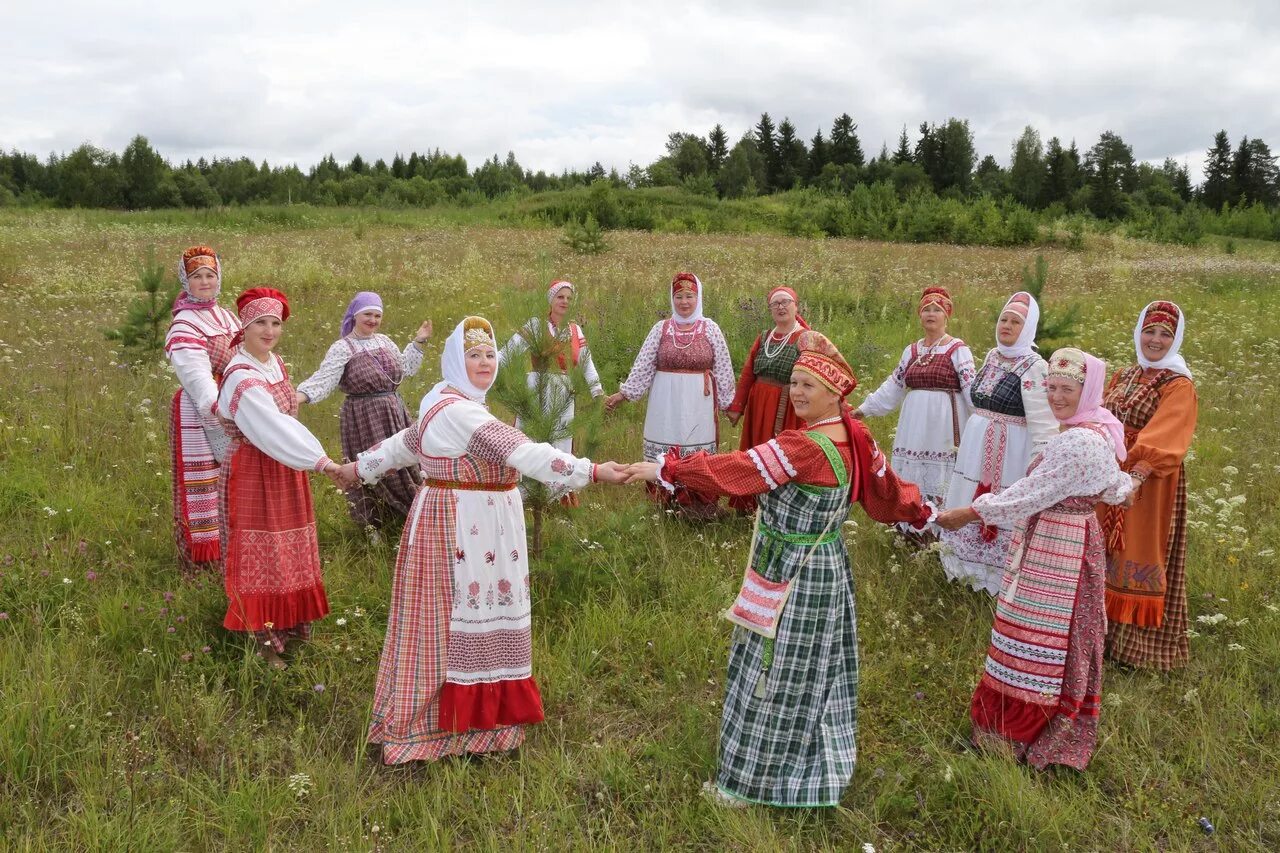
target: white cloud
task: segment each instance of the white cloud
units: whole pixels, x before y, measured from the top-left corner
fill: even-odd
[[[841,112],[853,114],[868,155],[895,143],[900,129],[953,116],[970,119],[979,151],[1007,161],[1012,141],[1026,124],[1086,149],[1104,129],[1120,133],[1142,159],[1185,158],[1195,174],[1216,130],[1262,137],[1280,148],[1280,115],[1273,105],[1280,72],[1280,8],[1269,2],[1163,3],[1082,2],[1068,7],[1006,2],[971,4],[804,2],[651,2],[617,11],[596,3],[349,4],[335,3],[118,4],[17,0],[0,42],[0,146],[36,152],[65,151],[86,140],[118,150],[141,132],[169,159],[235,155],[308,165],[329,152],[344,160],[358,151],[370,159],[438,147],[465,155],[470,163],[513,149],[524,166],[555,171],[603,162],[621,169],[656,158],[671,130],[704,132],[720,121],[735,139],[767,109],[777,122],[788,115],[806,140]]]

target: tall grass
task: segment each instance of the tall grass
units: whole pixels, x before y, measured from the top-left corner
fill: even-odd
[[[863,379],[855,399],[881,381],[915,331],[910,309],[921,286],[945,282],[959,305],[953,328],[981,354],[990,343],[994,318],[1031,251],[752,236],[615,234],[612,252],[584,259],[562,248],[553,229],[500,229],[335,211],[274,223],[231,210],[209,220],[182,214],[29,213],[0,215],[0,368],[0,836],[6,849],[345,849],[534,848],[858,849],[1274,849],[1280,845],[1280,680],[1280,585],[1275,576],[1280,455],[1274,436],[1278,256],[1248,242],[1235,255],[1098,238],[1083,253],[1048,249],[1052,300],[1082,306],[1078,343],[1120,364],[1131,358],[1131,324],[1139,308],[1156,296],[1176,299],[1191,318],[1185,352],[1195,372],[1203,409],[1190,465],[1192,666],[1169,676],[1107,668],[1100,748],[1087,773],[1040,773],[966,750],[968,699],[980,667],[992,616],[990,601],[945,582],[934,556],[908,551],[856,509],[846,526],[857,588],[862,670],[858,772],[839,810],[718,812],[696,794],[713,771],[729,629],[717,615],[731,598],[747,548],[746,521],[690,526],[654,511],[637,490],[592,487],[581,511],[551,517],[546,556],[533,565],[535,662],[549,717],[516,755],[387,769],[363,743],[396,545],[369,546],[326,481],[313,481],[332,613],[284,673],[266,669],[241,639],[219,628],[224,598],[218,579],[182,584],[172,555],[166,426],[174,380],[160,360],[129,367],[100,332],[123,316],[136,260],[153,244],[169,258],[194,241],[217,245],[227,268],[224,303],[241,287],[271,283],[289,292],[295,310],[280,349],[298,380],[320,363],[352,291],[378,289],[386,300],[386,331],[403,342],[426,316],[437,321],[426,369],[403,387],[412,404],[433,381],[442,334],[465,312],[501,317],[513,294],[542,292],[549,269],[579,285],[577,308],[611,392],[666,303],[667,283],[678,268],[697,271],[708,289],[707,312],[725,328],[738,363],[766,320],[760,302],[774,283],[795,285],[811,323],[834,337]],[[603,419],[599,457],[638,458],[643,403]],[[302,415],[328,448],[338,448],[335,399]],[[871,424],[886,445],[893,424]],[[1217,827],[1211,838],[1196,825],[1203,816]]]

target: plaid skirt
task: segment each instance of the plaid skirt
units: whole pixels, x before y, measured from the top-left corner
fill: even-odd
[[[852,777],[856,759],[858,664],[854,591],[847,549],[838,532],[850,505],[847,488],[819,489],[789,484],[760,498],[761,522],[756,544],[753,569],[770,581],[792,580],[792,590],[780,620],[776,641],[736,627],[729,660],[727,687],[721,726],[717,784],[723,792],[743,800],[777,806],[835,806]],[[837,532],[826,544],[810,545],[825,529]]]

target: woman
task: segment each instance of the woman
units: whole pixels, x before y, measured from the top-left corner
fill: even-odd
[[[1028,475],[1001,492],[982,494],[968,507],[950,508],[939,516],[937,524],[950,531],[974,522],[992,525],[1016,524],[1006,571],[1002,581],[985,669],[970,704],[975,745],[1008,744],[1017,757],[1040,770],[1054,763],[1084,770],[1095,750],[1102,683],[1102,663],[1105,626],[1103,541],[1094,508],[1099,501],[1115,504],[1129,500],[1134,484],[1117,464],[1125,458],[1123,428],[1102,405],[1105,362],[1070,347],[1056,351],[1049,360],[1047,387],[1048,404],[1063,428],[1033,464]]]
[[[573,384],[568,372],[571,368],[580,368],[592,398],[602,396],[603,390],[584,332],[579,325],[566,321],[575,291],[574,285],[565,279],[551,282],[547,294],[549,309],[545,331],[540,330],[541,318],[531,318],[524,328],[514,334],[499,353],[499,366],[531,349],[531,369],[527,375],[528,388],[539,393],[544,411],[561,411],[556,431],[564,436],[550,443],[563,452],[572,454],[574,441],[570,431],[574,413]],[[577,494],[571,492],[561,498],[562,505],[574,507],[579,505]],[[522,429],[524,425],[517,418],[516,429]]]
[[[970,412],[969,395],[975,372],[971,351],[963,341],[947,334],[947,323],[953,312],[953,303],[947,290],[941,287],[929,287],[924,290],[917,309],[924,337],[906,347],[895,370],[858,408],[854,415],[857,419],[886,415],[901,407],[892,453],[892,465],[901,477],[916,484],[927,499],[942,507],[956,461],[957,449]]]
[[[1038,304],[1028,292],[1014,293],[1002,310],[996,326],[997,347],[989,352],[969,391],[973,414],[965,425],[946,499],[946,506],[964,506],[987,492],[998,493],[1025,475],[1029,463],[1058,431],[1058,424],[1050,409],[1045,391],[1046,362],[1033,348],[1039,316]],[[994,597],[999,591],[1012,531],[1011,527],[970,524],[956,531],[942,531],[941,561],[947,578],[968,583],[975,591],[984,590]]]
[[[449,335],[442,357],[443,380],[428,393],[420,421],[360,455],[358,462],[344,467],[344,478],[372,483],[393,470],[420,464],[426,478],[404,528],[397,559],[385,644],[380,661],[368,742],[381,744],[385,764],[514,749],[524,740],[524,726],[543,720],[542,700],[531,670],[530,591],[523,507],[516,485],[521,475],[579,490],[595,480],[621,482],[625,476],[613,462],[596,465],[545,444],[538,444],[490,414],[484,401],[498,369],[497,348],[491,325],[481,317],[468,317]]]
[[[290,639],[308,640],[312,623],[330,612],[321,573],[314,513],[306,471],[324,472],[337,482],[340,468],[325,454],[318,440],[297,420],[297,396],[281,358],[274,351],[290,313],[287,297],[279,290],[258,287],[247,290],[236,299],[242,330],[232,342],[239,345],[222,378],[216,407],[231,441],[226,463],[222,466],[219,496],[225,519],[225,585],[229,602],[223,624],[228,630],[254,633],[257,651],[275,668],[285,668],[279,656]]]
[[[658,321],[651,329],[619,391],[605,400],[610,411],[623,402],[637,400],[649,393],[649,401],[643,433],[643,456],[651,461],[671,452],[686,455],[700,451],[715,453],[719,444],[717,411],[727,409],[734,397],[734,377],[728,346],[718,324],[702,315],[703,286],[695,275],[683,271],[674,277],[671,287],[672,318]],[[716,504],[698,501],[691,495],[684,495],[680,507],[690,516],[703,518],[715,516]]]
[[[408,426],[411,420],[397,389],[404,377],[416,375],[422,363],[422,347],[432,334],[431,320],[425,320],[402,352],[387,335],[379,333],[383,318],[383,302],[376,292],[358,292],[349,304],[341,324],[341,338],[331,345],[316,373],[298,385],[299,403],[318,403],[339,387],[346,396],[340,411],[340,435],[344,458],[354,460],[359,453]],[[398,472],[370,490],[351,489],[346,495],[351,516],[356,523],[375,531],[396,518],[405,518],[422,479],[415,468]]]
[[[232,355],[231,340],[241,326],[234,314],[216,304],[221,284],[221,262],[214,250],[206,246],[192,246],[183,252],[177,268],[183,292],[176,297],[164,347],[180,385],[171,402],[170,440],[173,475],[173,502],[174,534],[182,575],[190,577],[200,570],[216,570],[220,559],[220,518],[217,494],[219,465],[225,457],[229,440],[214,412],[218,382]]]
[[[1128,665],[1168,670],[1185,665],[1189,656],[1185,561],[1187,516],[1184,460],[1192,440],[1198,413],[1198,400],[1190,371],[1179,352],[1186,324],[1180,308],[1170,301],[1151,302],[1141,313],[1134,333],[1137,364],[1113,376],[1104,403],[1125,427],[1126,467],[1137,483],[1137,500],[1130,509],[1116,508],[1101,512],[1107,537],[1107,655]]]
[[[703,787],[713,801],[730,807],[752,803],[796,807],[836,806],[855,769],[858,673],[856,619],[851,565],[841,528],[852,502],[859,502],[874,520],[925,526],[932,514],[916,487],[897,478],[863,425],[853,421],[843,399],[857,384],[852,371],[835,347],[817,332],[804,332],[798,341],[800,352],[792,373],[788,394],[806,430],[788,430],[751,449],[717,456],[660,454],[656,461],[632,465],[630,481],[658,482],[666,491],[759,498],[760,514],[747,576],[733,613],[741,612],[730,653],[716,781]],[[773,640],[749,628],[770,596],[785,595]]]
[[[774,324],[772,329],[759,335],[753,344],[738,381],[735,397],[727,410],[727,419],[735,427],[745,414],[740,440],[740,450],[746,450],[764,442],[783,431],[798,428],[799,421],[788,394],[792,367],[799,355],[796,341],[802,331],[810,327],[798,313],[798,298],[793,288],[782,286],[769,291],[767,302]],[[729,505],[741,511],[755,511],[755,500],[748,498],[732,498]]]

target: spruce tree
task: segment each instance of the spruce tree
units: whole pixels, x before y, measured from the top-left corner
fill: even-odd
[[[820,129],[815,134],[810,144],[808,163],[807,178],[810,183],[817,181],[827,163],[830,162],[827,142]]]
[[[830,153],[831,162],[841,166],[851,165],[858,167],[865,165],[865,157],[856,132],[858,127],[849,114],[843,113],[834,122],[832,127]]]
[[[803,141],[796,136],[795,126],[785,117],[778,129],[777,145],[780,165],[779,166],[777,189],[787,190],[799,185],[803,180],[807,170],[808,152]]]
[[[1090,150],[1086,158],[1085,169],[1090,189],[1089,206],[1095,216],[1105,219],[1119,219],[1127,212],[1129,194],[1136,188],[1137,172],[1132,150],[1118,135],[1110,131],[1103,131],[1099,140]]]
[[[772,192],[776,187],[781,164],[772,120],[766,111],[761,116],[759,121],[755,128],[755,144],[763,159],[764,164],[765,184],[758,187],[759,192],[766,194]]]
[[[905,124],[903,125],[900,136],[897,148],[892,156],[892,164],[895,166],[913,162],[913,156]]]
[[[175,275],[171,279],[166,266],[156,260],[155,251],[152,247],[138,267],[137,276],[139,294],[129,306],[124,321],[118,328],[104,331],[107,339],[119,342],[134,361],[141,361],[162,349],[171,316],[171,308],[181,286]]]
[[[727,135],[724,129],[720,124],[716,124],[708,135],[708,146],[712,173],[718,173],[728,156]]]
[[[1232,200],[1232,167],[1231,148],[1227,132],[1224,129],[1215,134],[1213,146],[1206,152],[1205,177],[1200,189],[1201,200],[1210,209],[1216,211]]]
[[[1028,208],[1036,208],[1041,200],[1046,169],[1043,149],[1039,133],[1035,129],[1028,125],[1013,145],[1012,159],[1008,177],[1010,192],[1017,201]]]

